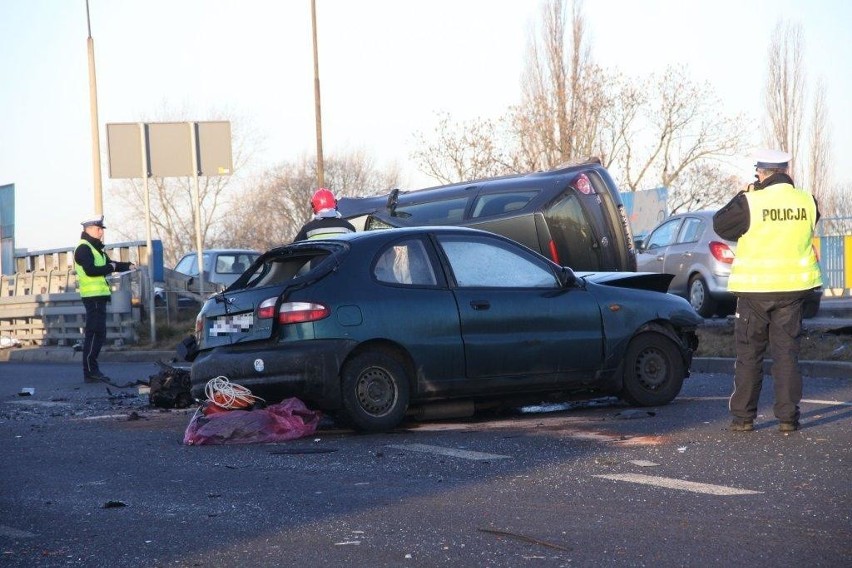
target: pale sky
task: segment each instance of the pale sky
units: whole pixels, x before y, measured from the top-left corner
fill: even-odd
[[[118,216],[108,177],[105,123],[154,120],[163,107],[188,109],[186,120],[234,120],[234,128],[248,128],[261,138],[254,170],[316,152],[310,0],[89,0],[95,47],[106,225]],[[532,24],[540,15],[540,2],[531,0],[317,0],[324,151],[327,155],[363,147],[380,165],[399,164],[406,189],[434,183],[416,171],[411,155],[415,132],[431,132],[438,112],[448,112],[454,119],[496,118],[519,99],[519,84]],[[694,81],[709,81],[730,114],[743,113],[756,119],[742,127],[754,130],[754,145],[758,145],[767,46],[778,17],[803,25],[806,69],[810,83],[821,78],[826,84],[834,159],[852,154],[852,40],[847,32],[852,19],[852,3],[841,0],[586,0],[585,11],[595,61],[629,75],[663,71],[668,65],[686,64]],[[42,250],[74,246],[79,236],[80,221],[94,212],[87,56],[85,0],[0,0],[0,185],[16,184],[16,249]],[[832,168],[835,181],[849,181],[848,169]],[[749,178],[750,160],[744,157],[742,175]],[[107,231],[106,242],[125,240]]]

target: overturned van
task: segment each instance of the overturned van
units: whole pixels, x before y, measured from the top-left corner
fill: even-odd
[[[338,208],[343,217],[362,220],[365,230],[398,227],[437,225],[469,226],[506,236],[550,258],[558,263],[580,271],[636,271],[636,260],[632,233],[615,183],[597,158],[529,174],[506,176],[411,191],[392,190],[388,195],[339,199]]]

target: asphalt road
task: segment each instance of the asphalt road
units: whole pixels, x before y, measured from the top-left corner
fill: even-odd
[[[771,379],[766,382],[755,432],[729,433],[726,400],[732,380],[729,374],[693,374],[679,398],[665,407],[634,410],[610,399],[496,417],[415,423],[385,435],[357,435],[326,422],[313,436],[278,444],[184,446],[181,438],[194,410],[164,411],[147,407],[147,396],[80,382],[78,364],[0,362],[0,557],[2,566],[507,566],[848,566],[852,551],[850,461],[852,449],[852,379],[807,377],[803,404],[803,430],[781,435],[771,412]],[[158,369],[151,363],[104,363],[105,372],[120,382],[146,378]],[[32,396],[19,396],[22,387],[35,389]]]

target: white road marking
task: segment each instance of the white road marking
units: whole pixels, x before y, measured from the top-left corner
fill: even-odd
[[[652,467],[660,465],[658,464],[650,461],[644,460],[630,460],[630,462],[628,462],[641,467]]]
[[[742,495],[759,494],[763,492],[709,484],[699,483],[675,479],[639,474],[612,474],[608,475],[595,475],[594,477],[604,478],[619,481],[624,481],[661,487],[688,491],[706,494],[727,496],[732,495]]]
[[[436,454],[465,459],[483,461],[481,460],[507,459],[511,456],[493,454],[456,449],[424,444],[418,444],[395,445],[389,445],[388,447],[402,450]]]
[[[852,402],[834,401],[827,400],[809,399],[802,399],[801,402],[804,403],[823,405],[840,406],[852,406]]]
[[[814,399],[802,399],[800,403],[835,406],[852,406],[852,402],[838,401]],[[706,396],[701,397],[678,397],[677,400],[688,401],[717,400],[723,400],[727,401],[731,397]]]
[[[0,536],[3,536],[11,538],[31,538],[36,536],[36,534],[21,530],[11,527],[3,525],[0,525]]]

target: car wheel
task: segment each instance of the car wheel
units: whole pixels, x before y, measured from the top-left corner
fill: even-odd
[[[689,282],[688,295],[688,299],[690,303],[699,315],[706,318],[714,315],[716,308],[716,302],[710,297],[706,282],[702,276],[698,275],[694,275]]]
[[[624,363],[622,398],[629,403],[638,406],[654,406],[666,404],[675,398],[681,389],[685,374],[684,362],[679,349],[672,339],[660,333],[644,333],[635,337],[628,347]]]
[[[409,400],[409,385],[407,375],[401,363],[395,358],[383,352],[371,351],[356,356],[344,366],[342,374],[342,400],[347,419],[358,430],[370,432],[378,432],[390,430],[401,422],[407,409]]]

